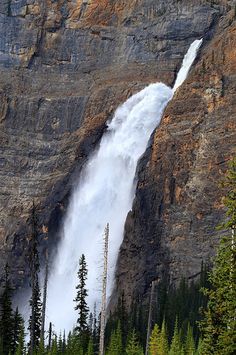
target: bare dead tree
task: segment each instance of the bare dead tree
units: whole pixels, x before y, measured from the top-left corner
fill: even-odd
[[[108,261],[108,250],[109,230],[109,224],[107,224],[104,234],[104,262],[103,275],[102,294],[101,314],[100,338],[99,347],[99,355],[104,355],[104,342],[105,328],[106,308],[106,295],[107,281]]]

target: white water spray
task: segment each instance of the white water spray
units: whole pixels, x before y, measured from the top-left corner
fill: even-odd
[[[102,139],[98,150],[90,159],[84,170],[72,197],[62,231],[62,239],[49,281],[48,289],[47,320],[53,323],[57,331],[65,329],[67,331],[72,329],[76,320],[76,313],[74,309],[75,287],[77,280],[78,261],[83,252],[85,255],[89,270],[87,284],[89,295],[88,301],[90,307],[101,298],[101,284],[100,280],[103,251],[102,234],[107,221],[110,225],[109,274],[108,295],[111,292],[115,266],[120,245],[122,241],[124,225],[127,214],[132,207],[135,189],[134,178],[138,160],[145,150],[151,134],[160,122],[163,111],[176,90],[185,79],[201,44],[201,40],[193,42],[183,61],[183,65],[178,75],[174,88],[172,89],[161,83],[152,84],[130,98],[121,106],[117,110]]]

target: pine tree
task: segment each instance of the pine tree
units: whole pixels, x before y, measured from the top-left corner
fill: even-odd
[[[120,322],[119,320],[118,325],[116,330],[112,332],[109,345],[108,348],[107,355],[123,355],[122,338],[121,327]]]
[[[126,348],[126,355],[143,355],[143,351],[142,348],[138,342],[137,337],[135,331],[136,330],[133,330],[128,341]]]
[[[12,351],[13,355],[15,353],[17,348],[18,348],[19,343],[22,339],[21,340],[22,334],[22,329],[24,335],[24,321],[18,310],[18,306],[14,314],[14,318],[13,325],[14,323],[13,334],[13,346]]]
[[[31,218],[32,232],[30,240],[30,253],[29,258],[30,256],[31,278],[31,283],[32,295],[30,301],[31,313],[29,323],[30,338],[29,349],[29,354],[32,355],[37,349],[39,345],[40,340],[41,326],[41,322],[42,318],[41,311],[42,304],[41,303],[41,296],[38,277],[39,269],[38,243],[37,222],[36,211],[34,203],[33,204]]]
[[[24,341],[25,335],[24,328],[23,324],[21,324],[20,335],[19,333],[18,344],[16,350],[16,351],[15,355],[24,355],[25,353],[25,345]]]
[[[158,355],[168,355],[169,348],[168,343],[167,335],[166,333],[166,329],[165,320],[163,320],[160,336],[159,350]]]
[[[159,351],[160,337],[160,330],[157,324],[155,324],[154,328],[151,334],[149,344],[149,351],[150,355],[157,355],[159,354],[158,349]]]
[[[63,341],[61,333],[59,335],[58,343],[58,347],[57,354],[60,355],[58,354],[63,354]]]
[[[227,222],[221,226],[228,231],[227,235],[222,237],[214,263],[212,271],[211,270],[209,278],[212,288],[210,289],[205,289],[205,293],[209,298],[207,309],[205,313],[205,318],[201,323],[201,328],[203,335],[203,342],[202,347],[204,355],[213,354],[225,354],[230,355],[236,353],[236,249],[235,245],[236,207],[236,158],[234,158],[230,165],[230,167],[223,185],[228,191],[227,196],[224,201],[227,211]]]
[[[204,355],[203,352],[203,347],[202,340],[203,339],[199,338],[198,345],[196,353],[196,355]]]
[[[83,351],[83,347],[81,343],[80,338],[75,330],[73,330],[73,332],[68,334],[66,350],[66,355],[82,355],[86,352]]]
[[[185,345],[185,354],[188,355],[194,355],[195,353],[195,346],[193,337],[193,333],[192,328],[189,323],[188,325],[186,338]]]
[[[96,353],[98,352],[99,344],[99,325],[97,319],[97,314],[96,303],[94,304],[93,319],[93,335],[92,333],[93,338],[94,352]]]
[[[124,292],[122,292],[122,296],[119,298],[118,303],[118,316],[122,338],[122,346],[125,347],[128,335],[128,326],[127,328],[128,320],[128,314],[127,314],[125,301]]]
[[[90,336],[93,332],[93,314],[91,311],[89,314],[88,326],[88,330],[90,334]]]
[[[37,355],[47,355],[47,352],[44,345],[44,342],[41,338],[39,344],[37,351]]]
[[[6,264],[5,269],[5,276],[4,280],[3,291],[0,301],[0,306],[1,310],[0,317],[0,330],[2,346],[2,351],[3,355],[8,355],[13,350],[14,346],[14,319],[13,315],[11,298],[12,296],[12,289],[9,278],[9,269],[8,264]]]
[[[181,343],[180,336],[178,328],[178,322],[176,317],[174,332],[174,335],[173,335],[170,348],[169,355],[173,355],[180,354],[181,352]]]
[[[65,331],[64,329],[63,336],[63,340],[62,349],[62,353],[65,354],[66,352],[66,338]]]
[[[87,330],[87,321],[89,310],[87,305],[86,298],[88,296],[88,292],[85,286],[86,286],[87,275],[88,273],[87,267],[84,254],[83,253],[79,261],[79,267],[78,276],[79,282],[77,286],[76,285],[77,294],[75,300],[76,304],[75,308],[78,312],[78,316],[76,329],[78,333],[81,333]]]
[[[49,353],[51,355],[57,355],[58,353],[57,338],[55,335],[52,341],[52,345]],[[72,353],[71,355],[73,355]]]
[[[94,355],[94,351],[93,340],[91,336],[88,344],[87,355]]]

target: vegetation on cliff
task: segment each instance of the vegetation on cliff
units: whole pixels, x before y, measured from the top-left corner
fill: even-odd
[[[223,202],[227,208],[227,221],[220,227],[223,235],[211,270],[209,272],[207,266],[203,264],[198,282],[188,282],[183,279],[177,287],[170,286],[167,281],[163,280],[156,286],[152,311],[152,331],[146,349],[146,354],[153,355],[171,355],[176,354],[183,355],[198,354],[233,355],[236,351],[236,261],[235,235],[236,215],[236,158],[231,163],[223,185],[229,190]],[[39,267],[37,247],[37,226],[35,213],[33,209],[32,218],[32,226],[31,251],[30,258],[34,272],[31,282],[32,290],[32,297],[30,302],[32,313],[29,324],[30,336],[30,344],[26,345],[23,321],[17,309],[14,313],[12,302],[12,289],[9,277],[8,265],[6,265],[4,287],[1,299],[0,328],[0,354],[7,355],[23,355],[27,354],[48,355],[60,354],[69,355],[90,355],[98,353],[99,335],[99,317],[95,312],[89,316],[89,311],[86,300],[87,294],[86,286],[87,268],[84,255],[82,255],[79,264],[77,294],[75,300],[78,313],[77,326],[68,335],[56,334],[50,330],[48,345],[44,345],[44,339],[46,332],[40,340],[41,308],[40,293],[38,285],[38,275]],[[146,344],[148,305],[140,299],[134,300],[131,309],[127,309],[124,298],[120,298],[116,311],[108,317],[106,329],[106,355],[143,355]],[[32,321],[32,314],[34,319],[34,328]]]

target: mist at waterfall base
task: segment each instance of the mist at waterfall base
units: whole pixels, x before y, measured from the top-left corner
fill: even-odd
[[[56,258],[49,278],[46,322],[52,321],[55,331],[65,330],[70,331],[75,324],[77,317],[73,300],[76,294],[78,264],[81,253],[85,254],[88,268],[88,278],[86,286],[88,290],[88,303],[91,311],[95,302],[99,305],[101,297],[101,280],[103,260],[103,236],[105,225],[110,222],[109,251],[108,297],[111,293],[117,256],[123,237],[124,224],[128,213],[132,207],[135,190],[135,172],[139,158],[145,151],[151,134],[160,122],[164,109],[176,90],[184,81],[200,47],[202,40],[197,40],[192,43],[184,59],[182,67],[178,75],[173,90],[162,83],[152,84],[130,98],[117,109],[101,141],[97,152],[91,156],[80,177],[78,184],[73,193],[61,233],[62,238]]]

